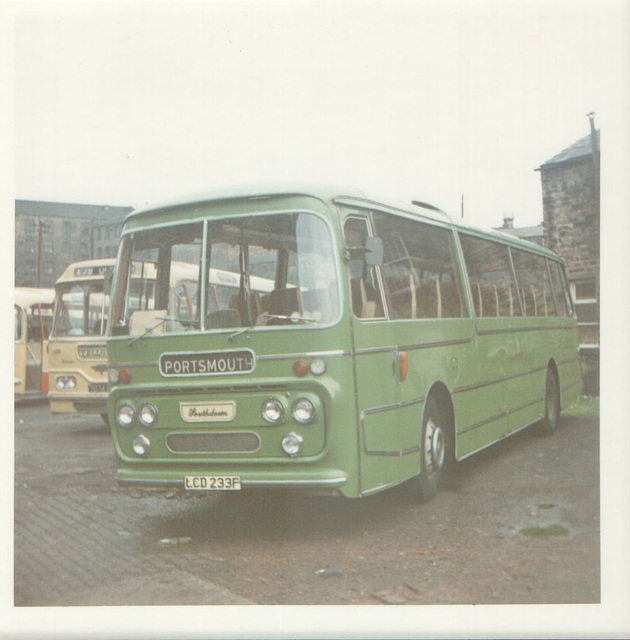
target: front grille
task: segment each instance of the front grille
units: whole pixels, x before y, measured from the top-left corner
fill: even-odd
[[[171,451],[178,453],[249,453],[257,451],[260,445],[260,439],[255,433],[219,433],[205,434],[201,433],[191,434],[172,434],[167,437],[167,444]]]

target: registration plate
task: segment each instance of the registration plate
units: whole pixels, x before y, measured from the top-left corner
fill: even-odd
[[[241,481],[240,476],[205,476],[195,475],[193,476],[185,476],[184,481],[184,488],[187,490],[241,490]]]

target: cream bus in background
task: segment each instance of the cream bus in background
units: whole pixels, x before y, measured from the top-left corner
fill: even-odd
[[[14,392],[16,400],[22,398],[44,396],[48,390],[48,376],[46,364],[46,344],[51,327],[54,293],[54,289],[28,288],[16,288],[14,296]]]
[[[113,272],[116,259],[103,259],[79,262],[70,265],[56,283],[55,314],[49,349],[49,363],[51,382],[49,393],[51,412],[56,413],[73,413],[100,414],[106,421],[106,403],[108,390],[107,369],[107,356],[105,340],[109,302],[108,287],[106,283]],[[139,330],[160,330],[153,326],[156,321],[153,307],[155,280],[155,267],[141,260],[134,262],[130,278],[130,302],[139,321],[143,318],[148,326],[142,326]],[[173,265],[171,295],[176,320],[181,323],[189,322],[193,315],[192,301],[196,293],[197,272],[183,264]]]
[[[50,381],[49,395],[51,411],[55,413],[78,413],[105,414],[108,387],[107,378],[107,359],[105,335],[109,298],[104,292],[104,283],[106,275],[113,272],[116,259],[104,259],[79,262],[69,265],[56,284],[55,312],[50,341],[48,346]]]

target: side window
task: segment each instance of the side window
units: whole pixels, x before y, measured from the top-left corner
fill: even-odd
[[[377,234],[383,239],[384,255],[383,274],[389,301],[392,319],[461,318],[465,315],[456,280],[453,256],[454,252],[453,231],[421,222],[376,212],[374,216]]]
[[[561,265],[554,261],[548,260],[549,269],[551,274],[551,283],[558,315],[563,316],[569,316],[570,302],[568,290],[565,283],[561,269]]]
[[[501,244],[460,233],[460,239],[467,269],[475,313],[478,318],[485,317],[503,317],[520,316],[520,311],[516,288],[513,281],[509,257],[508,248]]]
[[[546,264],[546,258],[532,253],[512,248],[512,254],[524,316],[539,317],[556,315]]]
[[[384,318],[384,310],[375,267],[367,265],[364,258],[353,257],[348,263],[348,269],[351,287],[353,313],[356,317],[365,319],[378,318]],[[350,247],[365,247],[366,239],[369,235],[367,218],[349,217],[344,224],[344,234],[346,245]]]

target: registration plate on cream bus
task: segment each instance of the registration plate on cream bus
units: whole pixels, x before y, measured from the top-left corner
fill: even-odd
[[[187,490],[241,490],[241,483],[240,476],[211,476],[193,475],[184,477],[184,488]]]

